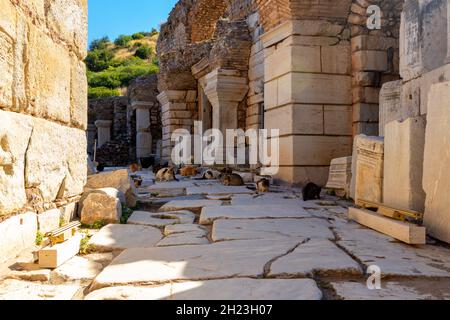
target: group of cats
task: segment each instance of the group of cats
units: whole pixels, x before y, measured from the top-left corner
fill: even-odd
[[[152,168],[157,182],[161,182],[178,181],[175,174],[178,174],[184,177],[190,177],[197,176],[199,173],[198,168],[193,166],[183,166],[177,170],[173,167],[169,166],[168,163],[164,165],[157,165]],[[202,174],[201,180],[219,180],[224,186],[244,186],[245,184],[243,179],[239,174],[233,173],[232,168],[225,168],[220,171],[209,169]],[[303,189],[303,200],[306,201],[320,199],[322,188],[313,183],[308,183]],[[268,178],[263,178],[256,183],[256,190],[261,193],[266,193],[270,191],[270,182]],[[134,173],[140,171],[140,165],[134,164],[130,166],[131,173]]]

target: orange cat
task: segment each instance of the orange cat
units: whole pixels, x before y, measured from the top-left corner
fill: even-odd
[[[198,173],[198,171],[196,167],[191,166],[187,166],[180,169],[180,175],[184,177],[196,176]]]
[[[135,163],[131,165],[130,166],[130,171],[133,173],[135,173],[142,170],[142,167]]]

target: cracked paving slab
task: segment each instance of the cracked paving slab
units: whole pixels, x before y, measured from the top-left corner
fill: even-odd
[[[135,211],[130,217],[127,224],[134,225],[139,225],[157,227],[164,227],[168,225],[179,224],[191,224],[195,221],[196,217],[192,212],[188,211],[180,211],[160,213],[154,213],[143,211]]]
[[[278,300],[322,300],[322,294],[314,280],[308,279],[295,279],[289,280],[267,279],[256,279],[241,278],[237,279],[232,279],[183,282],[151,287],[139,287],[127,286],[106,288],[95,291],[89,294],[85,300],[194,300],[198,301],[213,300],[230,300],[234,301],[251,300],[265,300],[269,301]]]
[[[293,252],[278,259],[272,263],[268,275],[269,277],[290,276],[310,276],[315,274],[326,275],[362,275],[363,271],[358,263],[343,251],[330,241],[325,239],[311,239],[311,240],[298,246]]]
[[[169,225],[165,227],[164,231],[164,235],[167,236],[177,234],[186,233],[190,233],[194,232],[203,234],[207,235],[208,231],[205,227],[195,224],[178,224],[176,225]]]
[[[245,206],[240,206],[204,207],[200,217],[200,223],[204,225],[212,224],[215,220],[222,219],[265,219],[288,218],[296,219],[303,218],[311,218],[312,216],[303,208],[297,205],[266,205],[262,206],[252,205]]]
[[[214,242],[237,240],[275,239],[292,238],[308,238],[335,239],[334,233],[330,230],[331,224],[327,221],[322,219],[312,218],[306,218],[304,219],[284,219],[238,220],[216,220],[213,225],[212,238]]]
[[[0,300],[18,300],[22,301],[31,300],[73,300],[80,299],[82,296],[81,289],[83,288],[79,285],[56,285],[42,284],[34,282],[30,282],[15,280],[6,280],[0,283]]]
[[[163,237],[163,236],[160,230],[156,228],[147,226],[111,224],[103,228],[97,233],[93,235],[88,244],[94,246],[96,252],[106,252],[119,251],[132,248],[141,248],[154,247]]]
[[[76,256],[71,259],[56,269],[52,273],[52,283],[58,284],[62,284],[66,282],[73,282],[88,283],[94,279],[103,269],[103,265],[99,263],[95,262],[83,257]]]
[[[253,194],[256,192],[251,190],[244,186],[226,186],[219,184],[206,184],[206,185],[190,187],[186,188],[186,195],[197,195],[199,194],[204,195],[219,195],[242,194]]]
[[[444,285],[445,286],[440,285],[441,280],[429,281],[424,282],[419,279],[412,279],[414,280],[390,281],[383,281],[381,289],[377,290],[369,290],[366,282],[333,282],[331,284],[338,298],[344,300],[444,300],[450,300],[450,292],[448,280]]]
[[[210,244],[209,240],[206,238],[207,234],[205,231],[204,233],[198,232],[188,232],[184,233],[179,233],[170,235],[161,240],[157,245],[157,247],[183,246],[184,245],[201,245]]]
[[[201,209],[207,207],[218,207],[222,206],[222,201],[210,200],[174,200],[176,201],[171,201],[162,206],[159,211],[162,212],[168,212],[173,211],[186,210],[191,211],[196,213],[200,213]]]
[[[125,250],[107,267],[98,275],[93,284],[93,289],[97,289],[110,286],[118,286],[132,284],[154,284],[180,280],[207,280],[240,277],[258,277],[264,274],[266,264],[276,257],[286,254],[298,245],[300,241],[287,239],[278,241],[267,240],[247,241],[236,241],[224,242],[207,245],[136,249]]]
[[[381,234],[369,229],[363,228],[353,222],[349,222],[334,229],[340,240],[336,243],[341,247],[367,267],[371,265],[380,266],[383,276],[402,276],[425,277],[450,277],[450,250],[442,247],[428,245],[424,246],[412,246],[401,243],[388,236]]]

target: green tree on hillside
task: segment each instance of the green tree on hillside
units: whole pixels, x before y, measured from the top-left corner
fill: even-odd
[[[129,44],[133,39],[131,36],[124,35],[120,35],[114,42],[116,46],[121,47],[127,47]]]
[[[93,40],[90,45],[89,49],[90,51],[99,50],[105,50],[110,44],[111,43],[108,37],[106,35],[105,37],[98,39]]]
[[[132,35],[132,39],[135,40],[139,40],[145,38],[145,35],[142,33],[136,33]]]
[[[107,49],[99,50],[95,49],[97,50],[90,51],[87,56],[85,60],[86,65],[88,69],[89,70],[95,72],[99,72],[107,69],[111,64],[113,60],[114,56],[114,55],[111,51]]]
[[[153,52],[152,48],[147,45],[143,45],[137,49],[135,53],[135,56],[140,58],[144,60],[146,60],[150,58]]]

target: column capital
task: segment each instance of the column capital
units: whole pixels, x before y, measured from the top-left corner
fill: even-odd
[[[113,121],[109,120],[98,120],[95,122],[95,126],[98,128],[110,128],[112,125]]]
[[[135,101],[131,102],[131,107],[133,110],[142,109],[148,109],[148,110],[154,107],[155,103],[147,101]]]
[[[178,102],[185,102],[187,91],[185,90],[165,90],[158,95],[157,98],[161,105],[165,105],[169,103]]]

